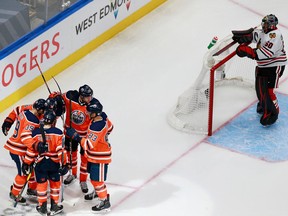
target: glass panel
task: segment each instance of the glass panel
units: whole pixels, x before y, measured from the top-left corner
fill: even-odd
[[[31,29],[32,30],[41,25],[45,23],[50,19],[63,11],[71,6],[76,2],[82,0],[16,0],[29,8],[29,17],[30,21]]]
[[[0,51],[23,36],[31,32],[38,27],[45,24],[52,18],[66,10],[68,8],[72,7],[75,3],[79,2],[86,2],[89,0],[0,0]]]

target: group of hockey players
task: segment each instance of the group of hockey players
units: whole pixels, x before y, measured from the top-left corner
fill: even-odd
[[[91,208],[95,212],[110,211],[109,195],[105,183],[107,176],[108,166],[111,161],[111,147],[108,140],[108,136],[113,129],[113,125],[105,113],[101,104],[93,95],[93,90],[87,85],[83,85],[77,90],[71,90],[65,93],[57,92],[51,93],[47,99],[39,99],[30,105],[16,107],[6,118],[2,125],[2,131],[6,137],[11,127],[15,122],[15,130],[3,147],[9,151],[11,158],[15,163],[17,168],[17,174],[11,187],[10,198],[15,204],[26,204],[26,199],[22,196],[26,183],[28,186],[26,192],[28,196],[37,196],[38,204],[36,208],[39,213],[44,215],[49,212],[51,216],[64,211],[61,203],[63,196],[63,188],[61,184],[69,185],[78,178],[77,173],[78,151],[80,147],[80,170],[79,181],[81,190],[84,194],[84,200],[91,200],[97,198],[97,204]],[[239,57],[247,57],[257,61],[255,87],[258,99],[257,112],[262,115],[260,122],[264,126],[274,124],[278,118],[279,106],[273,89],[278,87],[278,81],[284,71],[287,60],[282,33],[277,29],[278,20],[275,15],[269,14],[262,19],[262,29],[253,28],[242,31],[232,31],[234,40],[240,44],[235,51]],[[61,117],[64,122],[64,128],[60,129],[56,127],[56,120]],[[87,184],[88,172],[90,176],[90,180],[94,190],[89,194]],[[47,206],[48,184],[50,188],[50,211]],[[257,47],[252,49],[249,45],[252,41],[257,43]],[[67,174],[66,179],[62,180],[64,175]]]
[[[18,106],[11,111],[2,124],[2,131],[6,137],[13,124],[15,124],[15,128],[13,133],[3,147],[9,151],[11,158],[15,163],[17,168],[17,174],[11,187],[9,196],[15,206],[18,204],[26,204],[26,200],[22,195],[26,185],[28,185],[26,191],[27,197],[37,197],[38,203],[36,210],[43,215],[54,215],[63,212],[63,205],[59,204],[63,201],[63,184],[68,185],[77,179],[78,148],[80,148],[81,159],[79,180],[81,191],[83,192],[85,200],[97,200],[96,205],[92,207],[92,212],[106,212],[110,210],[110,206],[109,195],[105,183],[107,176],[108,166],[111,161],[111,148],[108,137],[114,127],[103,110],[103,106],[97,99],[93,97],[93,90],[87,85],[83,85],[77,90],[71,90],[64,93],[58,92],[54,92],[49,95],[47,99],[37,99],[33,104]],[[87,178],[90,173],[90,181],[94,189],[91,193],[88,193]],[[65,127],[61,129],[56,126],[56,121],[61,118]],[[48,210],[47,199],[49,193],[50,199],[50,210]],[[64,175],[66,175],[66,179],[62,180]],[[48,185],[50,189],[48,194]]]
[[[262,29],[252,28],[245,31],[232,31],[233,35],[233,40],[240,44],[236,50],[236,54],[240,57],[247,57],[257,61],[257,65],[255,71],[255,87],[258,100],[257,109],[257,113],[261,114],[260,123],[264,126],[272,125],[278,120],[279,108],[277,98],[274,92],[274,88],[277,88],[279,79],[283,74],[287,61],[287,57],[284,48],[284,44],[283,37],[280,31],[277,27],[278,19],[274,14],[270,14],[263,17],[261,25]],[[252,48],[248,45],[252,42],[257,43],[256,48]]]

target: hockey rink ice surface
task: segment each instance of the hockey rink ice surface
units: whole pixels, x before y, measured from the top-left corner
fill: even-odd
[[[274,13],[278,18],[281,31],[288,51],[288,20],[287,15],[288,1],[282,0],[214,0],[168,0],[167,2],[113,38],[55,77],[64,92],[88,83],[93,89],[95,97],[99,99],[115,127],[110,136],[113,153],[113,161],[109,167],[107,185],[111,198],[112,209],[108,216],[267,216],[288,216],[288,181],[287,142],[288,85],[287,81],[288,69],[284,72],[277,94],[280,106],[279,121],[271,127],[263,128],[259,122],[259,115],[255,113],[256,96],[253,91],[247,97],[237,93],[230,99],[223,95],[217,96],[217,109],[226,111],[216,113],[214,125],[215,134],[211,137],[182,133],[169,126],[166,119],[169,111],[176,104],[178,96],[191,86],[201,70],[203,57],[212,38],[217,35],[220,39],[231,33],[231,30],[245,29],[258,25],[266,14]],[[34,206],[13,208],[8,198],[10,187],[16,174],[16,168],[8,153],[3,147],[7,138],[1,132],[0,137],[2,144],[0,151],[0,215],[38,215]],[[90,210],[97,202],[85,202],[77,180],[71,185],[64,188],[64,215],[93,215]],[[1,123],[15,105],[32,104],[36,99],[48,97],[48,92],[44,84],[0,114]],[[57,90],[55,83],[49,79],[48,84],[52,90]],[[57,126],[63,126],[60,119]],[[89,181],[89,193],[92,188]]]
[[[206,140],[211,144],[253,157],[263,160],[271,162],[288,161],[288,144],[287,140],[288,128],[288,107],[288,99],[287,95],[277,94],[281,109],[278,122],[270,126],[264,127],[259,123],[261,115],[256,115],[256,103],[230,121],[221,128]]]

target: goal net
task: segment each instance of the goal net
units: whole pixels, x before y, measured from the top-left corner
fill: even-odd
[[[235,50],[238,44],[235,44],[217,56],[212,56],[218,51],[227,46],[233,42],[231,34],[223,39],[219,41],[211,48],[207,52],[204,56],[202,69],[197,78],[192,86],[179,96],[176,106],[168,113],[168,123],[173,127],[184,132],[191,133],[196,133],[212,135],[213,126],[212,125],[213,121],[214,99],[214,90],[227,86],[249,88],[254,89],[255,79],[255,73],[254,73],[256,64],[253,60],[246,58],[239,58],[236,54]]]

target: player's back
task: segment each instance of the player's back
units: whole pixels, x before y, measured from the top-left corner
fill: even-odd
[[[47,156],[52,160],[55,162],[60,162],[60,157],[62,149],[63,133],[61,129],[54,127],[52,127],[44,130],[46,142],[48,145],[48,151],[40,155],[44,156]],[[38,128],[34,131],[33,132],[33,137],[37,137],[38,141],[43,141],[41,130]]]
[[[39,127],[39,119],[29,110],[25,110],[20,113],[17,119],[15,127],[13,134],[7,141],[4,147],[11,152],[18,155],[25,155],[27,148],[32,146],[33,142],[32,136],[32,132],[35,128]]]

